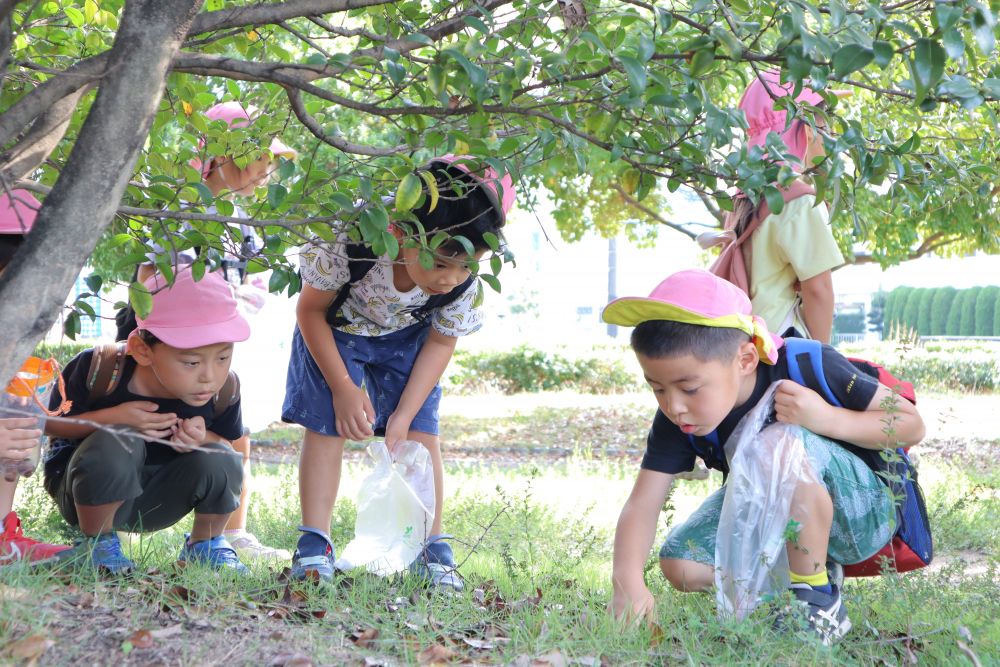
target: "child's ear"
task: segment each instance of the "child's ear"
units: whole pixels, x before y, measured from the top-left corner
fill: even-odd
[[[738,362],[741,375],[748,375],[756,371],[759,361],[759,354],[756,345],[751,340],[741,344],[738,353]]]
[[[139,366],[150,366],[152,363],[152,348],[137,335],[133,335],[128,338],[126,348],[127,354],[131,355],[136,361]]]

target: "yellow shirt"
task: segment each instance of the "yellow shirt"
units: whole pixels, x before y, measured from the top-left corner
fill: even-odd
[[[832,234],[827,208],[822,202],[817,206],[814,195],[805,195],[787,202],[780,215],[769,215],[753,234],[749,265],[750,277],[750,294],[754,313],[764,318],[771,332],[781,334],[784,326],[794,325],[804,332],[804,324],[797,314],[798,297],[794,283],[807,280],[844,263],[842,254]]]

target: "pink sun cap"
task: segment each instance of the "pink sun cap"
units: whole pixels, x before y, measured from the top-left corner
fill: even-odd
[[[733,284],[707,271],[700,269],[689,269],[672,274],[655,287],[648,297],[624,297],[614,300],[605,307],[601,317],[607,323],[625,326],[635,326],[647,321],[664,320],[709,327],[734,328],[752,336],[762,362],[773,365],[777,360],[778,349],[784,344],[781,338],[769,332],[763,319],[752,314],[751,302],[745,293]]]
[[[194,281],[190,268],[185,268],[176,272],[174,284],[168,286],[162,275],[156,273],[143,283],[152,293],[153,308],[146,317],[137,317],[137,330],[148,331],[165,344],[182,349],[191,349],[221,343],[232,343],[246,340],[250,334],[249,325],[241,314],[230,284],[217,272],[208,273],[199,281]]]
[[[15,189],[0,196],[0,234],[9,235],[25,235],[31,230],[41,204],[31,193],[22,189]]]
[[[251,125],[258,115],[258,109],[253,105],[244,105],[236,100],[217,104],[206,111],[205,115],[210,121],[223,120],[232,128],[242,128]],[[275,136],[269,146],[269,150],[275,157],[282,156],[294,161],[298,153]],[[191,162],[192,166],[201,169],[203,178],[207,176],[209,171],[210,161],[203,165],[201,161],[196,159]],[[204,139],[200,144],[204,146]]]
[[[775,110],[774,106],[776,99],[789,96],[794,91],[794,82],[781,83],[779,79],[780,73],[776,70],[768,70],[755,77],[746,90],[738,106],[745,114],[748,126],[747,139],[747,146],[763,145],[768,134],[772,132],[778,134],[787,146],[797,153],[796,146],[799,142],[795,135],[799,132],[799,127],[794,125],[786,130],[787,110]],[[809,87],[809,81],[804,81],[802,91],[793,99],[797,102],[818,106],[825,101],[822,95]],[[830,90],[835,96],[844,97],[852,94],[851,90]],[[802,151],[804,155],[804,145]]]
[[[478,171],[472,171],[481,167],[481,160],[472,156],[449,154],[431,159],[428,164],[428,168],[432,168],[439,163],[452,166],[468,174],[483,187],[483,191],[494,207],[500,214],[502,220],[506,221],[506,217],[515,200],[515,193],[512,176],[508,173],[500,177],[495,169],[488,166]]]

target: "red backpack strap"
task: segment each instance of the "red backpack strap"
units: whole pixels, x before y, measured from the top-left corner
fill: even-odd
[[[92,404],[99,399],[109,396],[116,388],[122,373],[126,356],[126,342],[102,344],[94,347],[92,353],[86,384],[88,391],[88,404]]]
[[[218,419],[223,413],[240,399],[240,382],[236,373],[231,370],[223,386],[216,395],[213,406],[213,418]]]

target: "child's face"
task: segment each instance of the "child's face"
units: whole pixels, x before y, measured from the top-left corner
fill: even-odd
[[[250,163],[244,168],[239,168],[234,161],[225,159],[216,171],[220,174],[223,187],[240,196],[248,196],[253,195],[255,188],[266,186],[274,166],[273,162],[268,156],[264,156]]]
[[[714,431],[729,413],[748,399],[754,388],[758,358],[752,343],[742,344],[739,353],[730,361],[717,360],[703,361],[692,355],[658,358],[636,355],[663,414],[685,434],[705,436]]]
[[[129,351],[145,372],[145,379],[150,380],[144,388],[158,398],[175,398],[193,406],[201,406],[209,402],[222,387],[226,380],[230,369],[233,350],[233,343],[221,343],[189,349],[177,348],[160,342],[151,346],[140,340],[132,338],[129,345]]]
[[[461,254],[451,256],[435,255],[435,261],[431,269],[426,269],[419,263],[419,248],[404,248],[400,250],[397,265],[402,264],[410,280],[424,292],[433,295],[447,293],[464,282],[470,274],[468,263],[470,259],[469,255]],[[478,261],[485,255],[486,251],[482,250],[477,252],[472,258]]]

